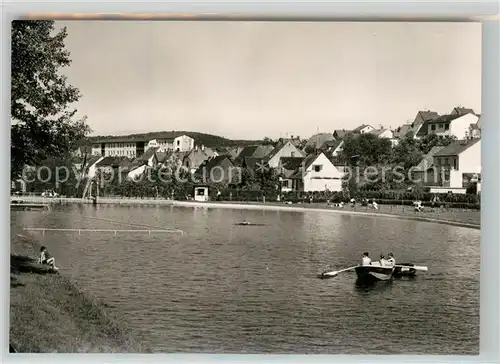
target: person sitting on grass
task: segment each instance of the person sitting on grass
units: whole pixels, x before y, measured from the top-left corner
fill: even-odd
[[[42,246],[40,250],[40,252],[39,263],[43,264],[50,265],[53,270],[57,270],[60,269],[55,266],[55,258],[51,256],[46,247],[44,246]]]

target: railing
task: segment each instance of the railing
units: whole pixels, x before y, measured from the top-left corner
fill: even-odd
[[[61,232],[78,232],[79,236],[83,232],[113,233],[116,236],[118,232],[123,233],[148,233],[149,236],[153,233],[178,233],[183,235],[184,231],[176,229],[148,229],[150,230],[144,229],[84,229],[80,229],[58,228],[37,228],[29,227],[22,230],[29,231],[40,231],[44,236],[46,231]]]

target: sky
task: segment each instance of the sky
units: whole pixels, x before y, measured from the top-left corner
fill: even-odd
[[[410,23],[260,22],[69,21],[57,22],[57,26],[66,26],[68,33],[65,43],[71,53],[72,65],[64,69],[70,83],[79,88],[83,96],[76,106],[81,116],[86,115],[94,135],[121,135],[130,133],[175,130],[206,132],[235,139],[252,139],[288,137],[295,134],[307,138],[318,132],[332,132],[336,129],[352,129],[362,124],[394,128],[414,119],[418,110],[430,110],[448,114],[457,104],[481,112],[481,25],[477,23]]]

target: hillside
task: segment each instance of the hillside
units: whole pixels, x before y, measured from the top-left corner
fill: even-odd
[[[163,131],[161,132],[155,132],[115,136],[111,135],[103,136],[93,136],[88,138],[90,143],[99,142],[120,142],[135,141],[139,140],[144,141],[148,141],[154,139],[165,139],[174,138],[183,135],[187,135],[195,139],[196,144],[202,144],[208,147],[218,147],[241,146],[249,145],[263,142],[259,140],[234,140],[215,135],[197,132],[185,131]]]

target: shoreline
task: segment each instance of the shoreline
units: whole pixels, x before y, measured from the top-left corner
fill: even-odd
[[[423,216],[412,216],[403,214],[378,212],[374,210],[370,211],[366,210],[367,211],[346,210],[339,208],[318,207],[313,204],[309,206],[305,204],[301,206],[300,204],[286,206],[270,203],[264,203],[260,204],[250,203],[246,204],[241,202],[239,203],[213,202],[201,202],[179,201],[174,201],[173,206],[190,207],[221,208],[243,209],[262,210],[287,211],[292,211],[297,212],[307,210],[317,212],[325,212],[352,215],[357,215],[373,217],[380,217],[396,219],[401,219],[451,225],[461,227],[476,229],[480,229],[480,224],[449,220]]]
[[[347,205],[343,208],[328,206],[324,203],[308,203],[287,205],[282,202],[249,202],[239,201],[235,202],[223,201],[200,202],[196,201],[182,201],[148,198],[133,198],[99,197],[97,203],[99,205],[155,205],[189,207],[222,208],[282,211],[300,211],[309,210],[317,212],[325,212],[388,218],[435,223],[475,229],[480,229],[480,211],[458,209],[454,211],[431,211],[415,212],[412,206],[390,205],[379,205],[379,210],[373,210],[367,207],[358,206],[354,208]],[[47,204],[92,204],[92,200],[84,200],[80,198],[50,198],[35,196],[11,196],[11,206],[15,206],[15,202]]]
[[[21,229],[14,228],[11,233],[10,314],[9,343],[16,353],[139,353],[150,352],[149,348],[140,343],[121,322],[119,318],[109,312],[104,303],[83,292],[71,279],[63,274],[43,274],[38,271],[28,272],[16,266],[16,258],[23,258],[17,261],[27,261],[37,255],[40,245],[37,241],[26,235],[20,235]]]

